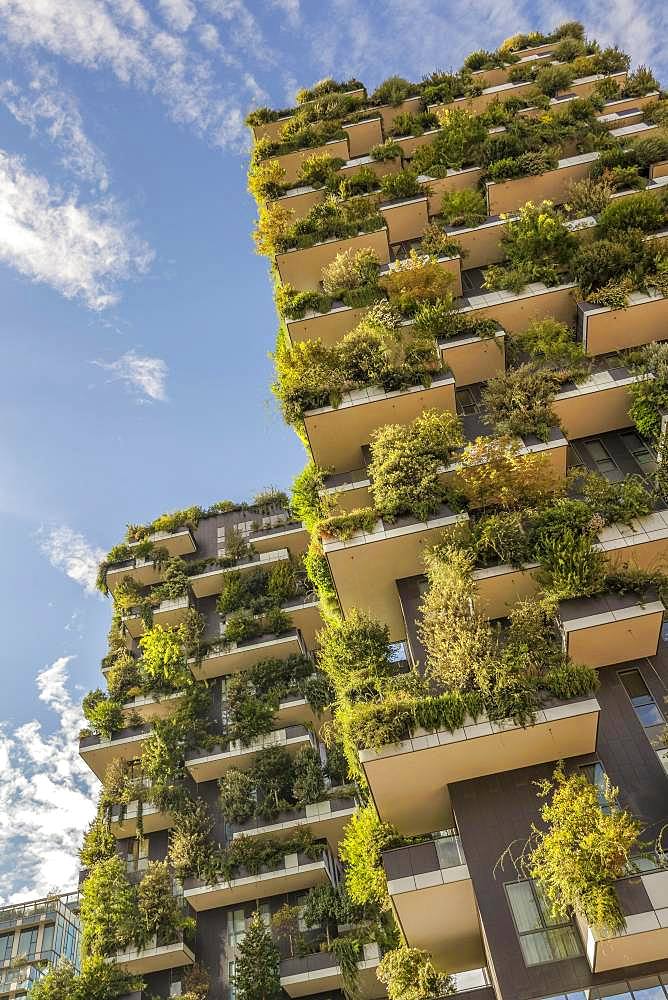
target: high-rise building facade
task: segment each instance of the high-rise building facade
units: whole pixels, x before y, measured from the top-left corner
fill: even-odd
[[[76,970],[80,964],[80,923],[78,915],[79,896],[75,893],[56,895],[0,908],[0,997],[10,1000],[27,996],[32,984],[39,980],[62,960],[69,961]]]
[[[358,81],[324,81],[298,95],[296,108],[253,111],[249,186],[258,201],[257,246],[271,260],[279,318],[274,393],[310,460],[288,497],[272,489],[247,504],[193,508],[133,526],[101,567],[100,585],[115,601],[105,688],[87,695],[81,754],[103,783],[99,814],[82,850],[84,949],[134,976],[132,996],[254,1000],[293,997],[431,1000],[450,993],[478,1000],[668,998],[668,879],[663,831],[668,818],[667,655],[663,626],[668,546],[668,488],[662,447],[668,392],[668,102],[650,71],[586,38],[581,25],[569,22],[548,35],[515,36],[493,52],[475,51],[457,73],[435,72],[417,84],[392,76],[371,93]]]

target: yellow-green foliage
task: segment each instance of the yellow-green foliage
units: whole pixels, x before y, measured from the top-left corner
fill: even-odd
[[[372,804],[368,804],[353,816],[346,827],[339,849],[340,856],[346,867],[345,876],[346,889],[353,902],[362,905],[373,903],[383,905],[388,903],[387,880],[382,864],[382,851],[392,848],[401,843],[401,839],[395,827],[380,820]]]

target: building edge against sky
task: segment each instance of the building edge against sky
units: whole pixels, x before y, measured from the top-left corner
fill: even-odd
[[[271,259],[279,321],[275,393],[311,459],[289,498],[275,489],[240,505],[227,501],[134,524],[100,567],[99,587],[114,597],[103,689],[87,695],[79,753],[103,783],[99,811],[82,850],[81,906],[84,956],[117,970],[105,996],[257,1000],[276,996],[424,1000],[451,993],[477,998],[668,997],[668,876],[660,837],[668,815],[665,719],[668,661],[663,635],[668,488],[661,456],[668,391],[668,213],[668,104],[650,71],[587,39],[572,22],[547,35],[516,36],[494,52],[474,52],[457,74],[434,73],[417,85],[392,76],[371,95],[359,81],[327,81],[299,94],[296,108],[255,111],[249,186],[258,200],[257,247]]]

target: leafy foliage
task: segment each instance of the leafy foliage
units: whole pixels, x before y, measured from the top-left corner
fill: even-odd
[[[382,865],[382,852],[400,844],[401,838],[393,826],[380,820],[373,806],[368,804],[352,816],[344,831],[344,835],[339,847],[339,855],[346,866],[345,875],[346,889],[352,901],[363,906],[370,903],[384,904],[387,899],[387,881]]]
[[[273,940],[270,932],[265,926],[259,912],[255,911],[251,919],[243,940],[238,948],[234,985],[239,1000],[279,1000],[282,994],[279,969],[279,951]]]
[[[443,996],[452,995],[455,991],[455,985],[452,977],[435,969],[428,952],[420,949],[404,946],[385,953],[378,969],[378,979],[386,986],[389,1000],[438,1000]]]

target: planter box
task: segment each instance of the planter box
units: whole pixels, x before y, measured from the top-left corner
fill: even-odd
[[[598,668],[657,655],[665,609],[656,592],[647,592],[643,599],[632,593],[624,595],[608,594],[559,602],[558,622],[562,634],[564,650],[572,660]]]
[[[668,300],[658,293],[633,292],[629,297],[628,309],[614,310],[608,307],[597,306],[586,302],[578,304],[577,326],[584,350],[589,355],[594,356],[637,347],[664,339],[668,325]]]
[[[344,238],[333,238],[302,249],[293,249],[277,255],[276,265],[280,279],[283,284],[290,284],[302,291],[319,291],[323,268],[332,262],[338,254],[348,250],[356,251],[363,248],[369,248],[375,251],[378,259],[382,264],[390,261],[390,253],[387,229],[382,228],[372,232]]]

